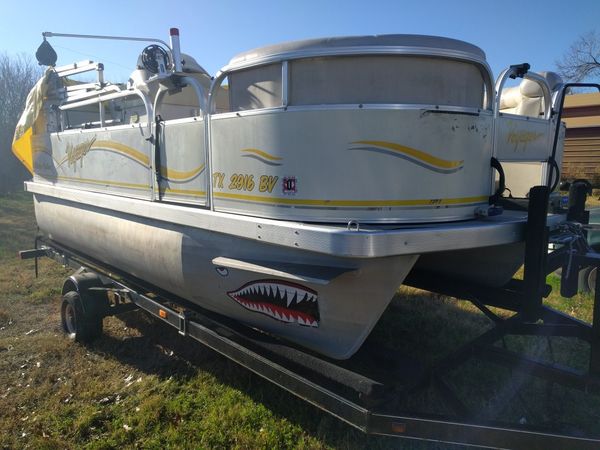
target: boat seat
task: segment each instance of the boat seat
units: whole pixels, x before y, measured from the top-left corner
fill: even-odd
[[[539,84],[524,78],[518,86],[506,88],[502,91],[500,102],[500,112],[531,117],[543,117],[545,107],[542,90]],[[559,88],[562,83],[561,77],[557,74],[553,72],[542,72],[538,74],[545,78],[552,93]]]
[[[171,120],[197,116],[201,116],[200,105],[195,90],[190,86],[185,86],[184,88],[171,94],[165,94],[162,98],[159,110],[161,117],[165,120]],[[145,83],[150,76],[146,71],[139,69],[134,71],[130,78],[130,83],[144,92],[153,102],[158,90],[158,83]],[[196,79],[204,90],[205,95],[208,95],[212,81],[210,76],[202,69],[195,69],[195,67],[186,71],[186,75]],[[216,100],[216,106],[217,112],[229,111],[229,100],[227,90],[221,86],[217,91]],[[131,112],[136,115],[143,115],[145,112],[135,111]],[[187,65],[191,65],[189,61]]]
[[[164,120],[169,120],[197,116],[201,115],[199,102],[193,87],[187,86],[173,94],[164,96],[160,108],[160,114]],[[228,93],[223,87],[218,87],[216,97],[216,112],[224,112],[229,110]],[[200,74],[190,74],[192,77],[197,79],[204,89],[205,93],[208,94],[210,87],[210,79]]]

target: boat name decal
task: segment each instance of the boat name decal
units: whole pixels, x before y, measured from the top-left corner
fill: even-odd
[[[255,175],[251,174],[235,173],[229,177],[229,182],[227,189],[232,190],[252,192],[257,188],[260,193],[272,193],[274,188],[279,180],[279,176],[267,175],[262,175],[258,176],[258,184],[255,180]],[[214,172],[212,180],[213,188],[216,189],[225,189],[225,184],[226,174],[223,172]]]
[[[266,192],[271,193],[277,182],[279,178],[278,176],[270,176],[264,175],[260,177],[259,182],[259,192]]]
[[[251,191],[254,189],[255,185],[254,179],[254,175],[244,174],[233,174],[230,179],[230,183],[229,184],[228,189],[233,190],[238,190]]]
[[[91,139],[78,144],[67,143],[66,150],[66,155],[67,163],[69,167],[74,166],[80,160],[80,167],[84,166],[83,165],[83,159],[85,155],[89,152],[92,146],[96,140],[95,136]]]
[[[93,138],[78,144],[74,144],[70,142],[66,145],[65,157],[59,162],[57,162],[57,167],[61,167],[66,162],[70,168],[78,162],[79,160],[82,168],[84,156],[91,151],[99,151],[115,153],[125,157],[146,168],[150,168],[150,159],[148,155],[141,151],[118,142],[103,140],[98,140],[95,135]],[[165,166],[160,166],[160,173],[162,178],[167,181],[177,183],[187,183],[193,180],[205,171],[205,164],[203,163],[189,170],[179,170]]]
[[[247,283],[235,291],[227,292],[228,296],[247,310],[265,315],[285,323],[296,323],[303,326],[312,327],[318,327],[320,319],[318,300],[318,293],[310,288],[294,283],[278,280],[264,279]]]
[[[224,187],[225,173],[221,172],[214,172],[212,176],[212,180],[213,188],[223,189]]]
[[[350,143],[351,147],[347,150],[372,152],[394,156],[408,161],[424,168],[438,173],[447,174],[453,173],[461,170],[464,166],[464,160],[446,160],[435,156],[429,153],[406,146],[392,142],[372,140],[363,140]]]
[[[510,131],[507,136],[507,142],[514,145],[515,151],[519,150],[519,146],[521,145],[521,151],[525,151],[525,147],[530,143],[544,136],[544,134],[540,133],[524,131]]]

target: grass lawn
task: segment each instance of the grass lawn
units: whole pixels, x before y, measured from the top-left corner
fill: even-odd
[[[69,271],[51,260],[40,260],[40,278],[34,278],[32,261],[17,261],[16,251],[32,247],[36,231],[30,195],[24,193],[0,198],[0,430],[0,448],[91,449],[116,448],[363,448],[454,449],[462,447],[366,436],[191,340],[180,337],[176,331],[138,311],[104,319],[105,336],[85,347],[70,341],[62,334],[59,322],[60,288]],[[469,407],[486,417],[496,416],[567,432],[600,434],[600,395],[581,393],[545,382],[524,380],[496,367],[473,361],[451,375],[450,383],[464,395]],[[491,326],[484,316],[467,303],[402,287],[369,339],[430,362]],[[505,345],[553,361],[583,366],[588,351],[585,345],[564,338],[507,339]],[[553,293],[548,303],[586,321],[591,321],[591,296],[582,294],[567,300]],[[434,398],[422,398],[420,403],[435,410]]]

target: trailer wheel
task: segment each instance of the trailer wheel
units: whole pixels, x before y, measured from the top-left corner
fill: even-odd
[[[587,267],[580,272],[579,277],[579,284],[581,291],[590,293],[594,294],[595,290],[595,286],[598,269],[597,267]]]
[[[86,343],[90,342],[99,337],[102,333],[102,327],[103,317],[97,314],[86,314],[82,306],[82,300],[80,294],[74,290],[66,293],[63,297],[61,309],[61,321],[62,327],[66,334],[72,339],[77,342]]]

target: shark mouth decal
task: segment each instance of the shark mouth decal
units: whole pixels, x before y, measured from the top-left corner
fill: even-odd
[[[251,311],[260,313],[286,323],[297,323],[303,326],[318,327],[319,322],[318,293],[312,289],[296,284],[279,280],[258,280],[246,284],[235,291],[231,291],[227,293],[232,299],[245,308]]]

